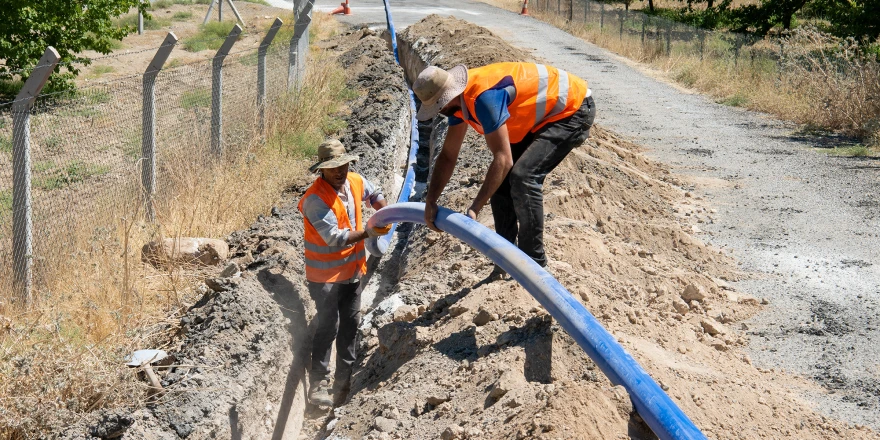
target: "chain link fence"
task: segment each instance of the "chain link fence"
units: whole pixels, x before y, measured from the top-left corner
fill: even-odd
[[[236,25],[215,56],[207,60],[178,66],[164,66],[170,51],[181,49],[176,37],[170,33],[143,74],[80,86],[76,91],[50,94],[38,94],[54,66],[51,47],[14,101],[0,104],[0,300],[0,312],[30,306],[37,291],[41,298],[51,298],[59,275],[111,250],[128,252],[128,245],[120,243],[132,228],[155,228],[164,222],[183,221],[172,213],[181,191],[195,179],[211,179],[210,168],[232,160],[247,160],[253,148],[266,142],[266,108],[280,97],[298,93],[304,78],[313,0],[300,2],[296,23],[283,23],[279,18],[265,33],[244,35]]]
[[[612,38],[641,46],[646,58],[686,56],[707,60],[716,60],[726,62],[735,67],[742,62],[757,63],[779,66],[782,40],[767,39],[749,34],[707,30],[638,11],[621,9],[604,3],[587,0],[535,0],[534,10],[565,20],[573,24],[581,23],[590,31],[602,36]]]

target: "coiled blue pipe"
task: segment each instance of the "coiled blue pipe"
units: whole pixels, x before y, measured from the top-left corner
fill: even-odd
[[[585,308],[551,275],[512,244],[486,227],[466,216],[441,207],[434,224],[440,229],[460,239],[489,258],[507,272],[541,304],[577,342],[613,383],[625,387],[638,413],[660,439],[706,439],[704,435],[659,386]],[[391,205],[377,211],[369,221],[367,227],[399,222],[424,223],[424,204],[411,202]]]

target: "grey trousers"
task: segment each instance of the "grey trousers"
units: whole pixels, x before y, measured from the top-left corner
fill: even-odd
[[[356,336],[360,318],[360,283],[341,284],[337,283],[320,283],[308,282],[309,293],[316,305],[317,313],[315,317],[316,327],[312,348],[310,375],[310,382],[315,383],[329,378],[330,371],[329,366],[332,345],[335,339],[337,351],[334,389],[349,384],[354,363],[356,359]]]
[[[509,241],[517,246],[541,266],[546,266],[547,262],[543,242],[543,229],[544,223],[542,186],[546,177],[570,152],[587,138],[595,117],[595,106],[592,97],[587,97],[576,113],[564,119],[547,124],[535,133],[531,133],[521,141],[511,145],[514,164],[495,194],[490,198],[496,232]]]

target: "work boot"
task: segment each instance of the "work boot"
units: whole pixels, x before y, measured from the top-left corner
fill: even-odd
[[[507,272],[499,266],[495,265],[493,270],[489,276],[490,281],[500,281],[508,278]]]
[[[334,383],[333,404],[334,407],[339,407],[346,403],[351,390],[351,385],[350,380],[342,384],[338,384]]]
[[[329,388],[329,380],[322,380],[320,382],[314,383],[310,387],[308,398],[310,403],[316,406],[323,407],[330,407],[333,405],[333,401],[330,395]]]

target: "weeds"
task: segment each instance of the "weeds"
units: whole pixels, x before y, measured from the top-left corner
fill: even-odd
[[[33,180],[33,187],[39,189],[47,191],[61,189],[74,184],[81,183],[90,178],[106,174],[110,171],[109,167],[104,165],[88,164],[81,161],[74,161],[62,167],[52,167],[45,170],[45,176]],[[41,171],[36,166],[35,171]]]
[[[209,49],[214,50],[219,49],[231,30],[236,24],[232,22],[208,22],[200,27],[199,32],[191,37],[185,39],[183,43],[184,49],[191,52],[198,52]]]
[[[171,22],[169,20],[160,18],[154,16],[150,19],[144,18],[143,24],[144,30],[158,30],[170,26]],[[128,14],[113,21],[116,27],[132,27],[137,28],[138,22],[138,16],[138,13]]]
[[[0,134],[0,153],[4,153],[11,154],[13,146],[12,139],[9,137]]]
[[[181,95],[180,104],[184,109],[190,109],[198,107],[208,107],[211,102],[211,90],[201,88],[185,92]]]
[[[191,11],[178,11],[173,14],[171,18],[173,20],[180,21],[184,21],[188,20],[192,18],[193,14]]]

